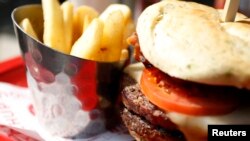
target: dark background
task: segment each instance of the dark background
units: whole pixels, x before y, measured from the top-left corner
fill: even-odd
[[[32,4],[41,3],[41,0],[0,0],[0,33],[7,33],[14,34],[14,32],[11,19],[11,13],[13,9],[19,6],[27,4]]]
[[[0,15],[0,32],[3,33],[1,32],[9,33],[13,33],[13,30],[11,18],[11,11],[16,7],[20,5],[22,5],[32,3],[40,3],[40,0],[0,0],[0,12],[1,10]]]
[[[10,15],[11,15],[11,11],[15,8],[21,5],[30,4],[41,3],[41,0],[0,0],[0,32],[14,33],[13,32],[12,23]],[[211,5],[213,4],[213,0],[193,0],[195,1],[206,4]],[[149,3],[149,4],[157,0],[145,0],[145,3]],[[60,0],[60,2],[63,2],[65,0]]]

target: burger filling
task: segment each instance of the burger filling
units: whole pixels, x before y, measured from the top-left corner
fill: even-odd
[[[187,81],[172,77],[167,74],[156,68],[145,59],[140,51],[139,42],[136,33],[127,40],[135,49],[135,58],[139,61],[143,63],[145,67],[141,75],[140,84],[140,88],[142,92],[148,100],[161,109],[166,112],[168,117],[170,121],[177,125],[177,128],[185,134],[186,139],[191,141],[202,140],[207,137],[207,125],[212,124],[250,124],[250,119],[248,115],[250,114],[250,107],[244,99],[248,99],[247,96],[248,91],[226,86],[215,86],[203,84]]]

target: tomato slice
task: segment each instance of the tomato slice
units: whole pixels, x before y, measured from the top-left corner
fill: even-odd
[[[166,111],[170,111],[192,115],[217,115],[229,113],[233,111],[239,104],[240,100],[241,90],[232,87],[218,86],[213,86],[191,82],[186,81],[171,77],[166,74],[155,68],[148,68],[144,70],[141,79],[140,85],[142,91],[149,100],[154,104]]]

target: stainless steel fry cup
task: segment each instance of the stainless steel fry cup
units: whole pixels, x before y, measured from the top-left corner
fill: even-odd
[[[96,135],[104,131],[109,127],[108,123],[114,123],[115,107],[116,100],[118,96],[119,80],[125,62],[123,61],[111,63],[98,62],[79,58],[61,53],[48,47],[42,43],[43,25],[43,15],[41,5],[26,5],[17,8],[11,13],[15,31],[27,70],[27,76],[28,86],[32,93],[33,97],[33,104],[35,111],[35,116],[37,117],[39,124],[43,128],[50,134],[56,136],[68,138],[88,138]],[[34,28],[35,32],[38,33],[39,40],[36,40],[25,33],[18,24],[25,18],[29,18]]]

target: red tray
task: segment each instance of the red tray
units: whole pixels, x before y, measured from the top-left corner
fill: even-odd
[[[10,138],[0,134],[0,141],[14,141],[14,140]]]
[[[3,62],[0,62],[0,82],[5,82],[20,86],[27,87],[26,74],[26,69],[24,63],[24,62],[21,56],[17,56],[19,57],[15,57]]]

